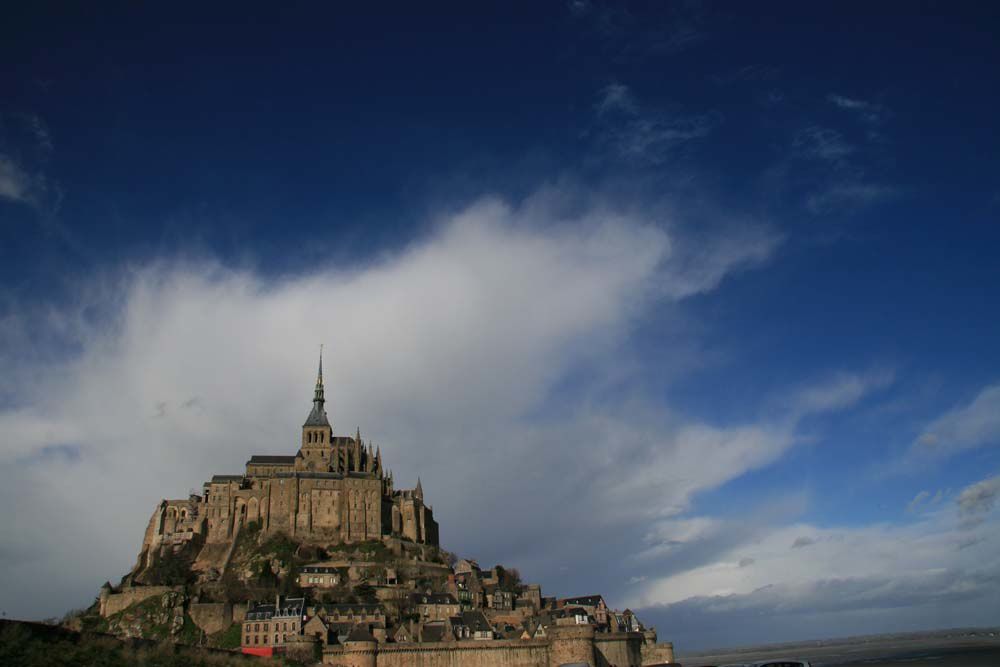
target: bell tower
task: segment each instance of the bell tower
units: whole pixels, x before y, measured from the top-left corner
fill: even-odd
[[[313,406],[302,428],[302,439],[300,452],[302,456],[304,467],[309,470],[327,470],[331,464],[332,442],[332,428],[329,422],[325,407],[324,386],[322,364],[322,346],[321,346],[318,372],[313,401]]]

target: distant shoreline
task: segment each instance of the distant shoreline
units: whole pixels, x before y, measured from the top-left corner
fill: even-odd
[[[938,646],[945,646],[993,644],[1000,646],[1000,627],[975,627],[879,634],[826,638],[746,646],[724,647],[694,651],[684,651],[682,646],[675,646],[675,652],[679,661],[685,658],[693,658],[739,656],[780,653],[788,655],[822,654],[838,648],[868,646],[875,648],[879,646],[910,645],[921,643]]]

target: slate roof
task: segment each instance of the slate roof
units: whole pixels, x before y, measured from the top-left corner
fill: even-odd
[[[422,642],[441,642],[445,635],[448,630],[443,623],[424,624],[420,637]]]
[[[247,464],[263,464],[286,465],[294,465],[295,461],[295,455],[252,455]]]
[[[482,611],[466,611],[461,614],[463,625],[469,627],[473,632],[488,631],[494,630],[484,615]]]
[[[597,607],[603,599],[601,595],[591,595],[585,596],[566,598],[559,601],[565,606],[573,605],[579,605]]]
[[[312,409],[303,426],[330,426],[325,409],[319,401],[315,401]]]
[[[236,481],[242,481],[244,477],[241,475],[213,475],[211,479],[211,483],[220,483]]]
[[[305,603],[305,598],[298,598],[285,598],[279,607],[272,603],[255,605],[248,610],[247,617],[248,620],[265,620],[274,617],[283,617],[302,616]]]
[[[451,605],[459,605],[458,601],[449,593],[433,593],[429,594],[419,593],[412,593],[409,598],[413,604]]]
[[[374,637],[364,625],[357,625],[350,633],[345,641],[375,641]]]

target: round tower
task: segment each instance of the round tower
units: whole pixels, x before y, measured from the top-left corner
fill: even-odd
[[[353,640],[349,639],[344,642],[343,663],[346,667],[376,667],[377,662],[377,642],[374,638],[361,640]]]

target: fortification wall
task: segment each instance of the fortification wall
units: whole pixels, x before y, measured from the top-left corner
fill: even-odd
[[[642,665],[666,663],[673,663],[675,660],[673,646],[674,645],[670,642],[655,644],[647,644],[643,647],[642,656]]]
[[[545,667],[549,665],[549,645],[547,641],[531,640],[471,641],[425,644],[382,644],[378,648],[372,664],[378,667]],[[361,656],[352,655],[352,651],[335,650],[324,651],[324,664],[355,666]]]
[[[661,662],[673,662],[672,644],[645,644],[643,633],[596,633],[591,625],[550,627],[551,639],[535,640],[504,640],[482,641],[467,640],[439,643],[376,644],[372,642],[348,642],[346,646],[327,647],[323,653],[323,664],[349,667],[556,667],[567,664],[584,664],[593,667],[634,667]]]
[[[599,633],[595,635],[594,646],[594,658],[596,667],[609,667],[613,665],[624,666],[624,665],[635,666],[644,664],[642,651],[644,639],[642,633]]]
[[[117,613],[132,605],[152,597],[173,591],[182,591],[183,587],[159,586],[141,586],[125,588],[120,593],[113,593],[101,596],[100,605],[100,613],[102,617],[107,617]]]
[[[194,623],[207,634],[213,634],[229,628],[233,621],[233,610],[231,605],[227,603],[190,603],[188,613]]]

